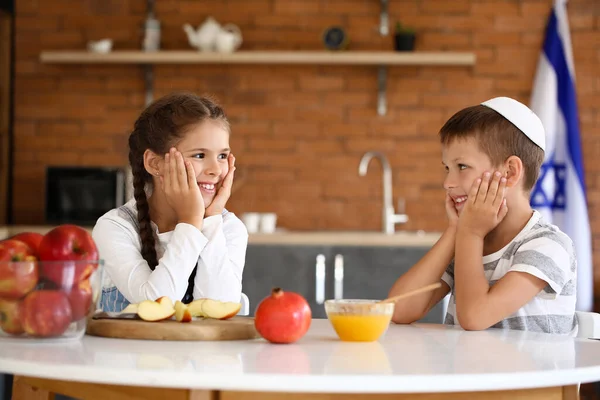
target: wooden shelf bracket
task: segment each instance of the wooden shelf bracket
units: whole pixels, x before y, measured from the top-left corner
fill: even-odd
[[[145,105],[147,106],[153,101],[154,93],[154,73],[152,64],[143,64],[144,71],[145,91]]]
[[[378,67],[378,91],[377,112],[379,116],[384,116],[387,112],[386,92],[387,76],[387,67],[382,65]]]

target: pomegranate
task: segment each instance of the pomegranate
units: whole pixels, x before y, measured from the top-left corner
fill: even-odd
[[[312,314],[309,306],[304,297],[297,293],[291,292],[285,292],[280,288],[274,288],[269,296],[263,299],[258,305],[255,314],[255,325],[256,329],[261,336],[270,342],[275,343],[292,343],[303,337],[310,327]]]

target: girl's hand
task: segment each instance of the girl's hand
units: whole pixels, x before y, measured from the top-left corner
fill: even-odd
[[[161,177],[161,187],[168,203],[175,211],[179,223],[189,223],[201,230],[205,211],[204,202],[199,188],[197,184],[194,170],[190,161],[184,159],[181,153],[172,147],[170,152],[165,155],[165,160],[164,177]]]
[[[449,228],[456,228],[458,224],[459,216],[457,211],[453,200],[447,192],[446,194],[445,203],[445,207],[448,218],[449,224]]]
[[[231,190],[233,182],[234,177],[235,165],[235,157],[230,152],[228,159],[229,166],[229,170],[227,174],[223,180],[222,184],[217,193],[208,207],[205,214],[207,217],[215,215],[220,215],[223,211],[228,200],[231,194]]]

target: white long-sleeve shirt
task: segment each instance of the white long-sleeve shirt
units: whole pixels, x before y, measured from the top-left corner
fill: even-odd
[[[159,263],[152,272],[141,254],[141,239],[138,232],[137,212],[134,199],[121,207],[111,210],[99,218],[93,229],[92,236],[98,248],[100,258],[104,261],[103,289],[116,287],[129,302],[138,303],[144,300],[153,300],[162,296],[169,296],[173,301],[182,299],[188,286],[188,280],[195,266],[197,266],[193,294],[194,299],[203,298],[239,302],[242,289],[242,276],[248,239],[248,233],[244,224],[231,212],[205,218],[201,232],[193,225],[182,223],[177,224],[174,231],[159,233],[156,225],[152,223],[158,238],[156,245],[157,256]]]

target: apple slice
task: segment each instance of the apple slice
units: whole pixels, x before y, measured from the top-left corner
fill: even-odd
[[[169,297],[165,296],[163,296],[156,299],[156,302],[160,304],[160,305],[169,309],[174,308],[174,305],[172,301]]]
[[[172,306],[171,308],[162,305],[155,301],[145,300],[138,304],[138,309],[137,313],[139,317],[143,320],[148,321],[159,321],[171,318],[175,314],[175,310]]]
[[[130,303],[126,308],[121,311],[121,314],[128,313],[137,313],[138,311],[138,309],[139,303]]]
[[[208,299],[198,299],[191,302],[187,305],[188,309],[190,312],[192,317],[206,317],[205,313],[203,312],[202,307],[203,302]]]
[[[218,319],[222,320],[230,318],[234,316],[240,311],[241,307],[241,303],[231,302],[222,302],[217,300],[209,299],[205,299],[202,305],[202,312],[209,318]]]
[[[189,310],[187,305],[178,300],[177,300],[175,304],[175,316],[177,321],[182,322],[191,322],[192,318],[192,316]]]

